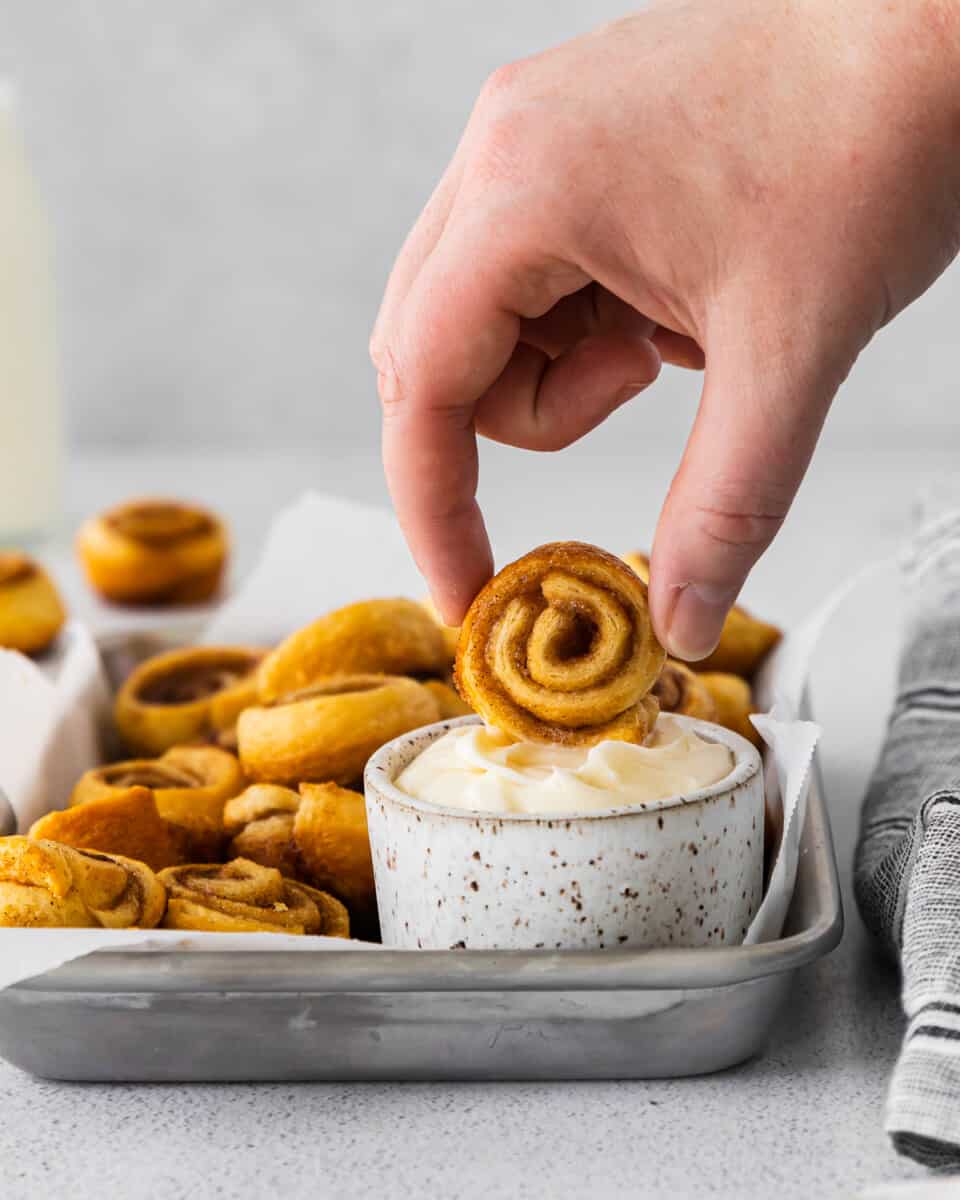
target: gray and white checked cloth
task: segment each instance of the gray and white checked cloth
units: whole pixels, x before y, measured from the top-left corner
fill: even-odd
[[[960,1161],[960,510],[951,511],[926,525],[915,536],[903,561],[907,611],[897,697],[882,751],[865,797],[854,874],[856,898],[863,920],[901,962],[903,1003],[908,1026],[889,1089],[885,1125],[898,1151],[934,1168],[956,1168]]]

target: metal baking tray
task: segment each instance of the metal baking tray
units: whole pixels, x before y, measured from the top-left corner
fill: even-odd
[[[836,864],[819,767],[815,762],[794,894],[781,939],[750,947],[550,952],[423,951],[225,952],[97,952],[0,992],[0,1057],[43,1078],[87,1081],[505,1080],[672,1078],[721,1070],[762,1052],[796,971],[832,950],[842,937],[843,919]],[[107,671],[116,682],[140,659],[184,638],[134,633],[102,642]]]

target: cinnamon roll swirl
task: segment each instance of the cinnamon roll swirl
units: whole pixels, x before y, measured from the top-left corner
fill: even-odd
[[[291,635],[265,658],[259,672],[259,694],[262,701],[273,702],[283,695],[302,690],[329,675],[359,675],[375,673],[387,675],[443,675],[450,661],[442,630],[419,604],[409,599],[369,599],[334,611]]]
[[[232,730],[241,711],[256,700],[256,671],[263,656],[262,650],[246,647],[193,647],[160,654],[147,660],[135,669],[119,690],[115,704],[115,721],[122,738],[133,753],[151,756],[161,754],[176,745],[191,742],[216,740]]]
[[[123,761],[92,769],[84,774],[76,784],[70,800],[71,805],[85,806],[88,802],[124,795],[132,787],[150,789],[160,818],[179,831],[185,847],[185,857],[176,861],[205,861],[218,858],[223,834],[223,815],[225,802],[244,788],[246,781],[237,758],[226,750],[211,746],[175,746],[158,758]]]
[[[661,711],[683,715],[707,721],[717,721],[717,709],[710,691],[700,677],[682,662],[668,658],[651,692],[657,698]]]
[[[331,676],[302,691],[280,697],[271,704],[247,708],[239,717],[237,728],[239,752],[242,768],[251,780],[295,785],[303,781],[332,781],[343,784],[358,780],[370,755],[390,739],[438,719],[437,702],[421,684],[409,678],[374,675]]]
[[[659,705],[650,693],[666,657],[651,628],[645,584],[620,559],[595,547],[569,541],[542,546],[502,570],[482,590],[470,606],[460,634],[455,677],[461,696],[489,723],[522,740],[587,746],[607,739],[642,742],[655,722]]]
[[[0,550],[0,648],[16,650],[26,654],[34,654],[46,649],[58,634],[64,623],[66,614],[58,593],[49,576],[38,564],[27,556],[18,552]]]
[[[227,859],[243,858],[280,871],[285,877],[298,877],[300,865],[298,849],[294,839],[294,820],[301,801],[298,793],[286,787],[270,784],[253,784],[226,803],[223,816],[224,832],[229,839]]]
[[[85,522],[77,535],[77,553],[91,586],[109,601],[131,604],[193,604],[209,600],[220,586],[228,551],[228,538],[224,525],[211,513],[199,507],[164,499],[143,499],[123,503]]]
[[[51,841],[20,837],[0,838],[0,927],[57,927],[154,928],[164,915],[167,894],[154,873],[145,864],[119,856],[71,848]]]
[[[317,934],[345,938],[349,937],[349,919],[347,911],[339,901],[323,892],[284,878],[279,871],[240,858],[226,864],[192,865],[171,868],[161,873],[160,879],[168,891],[167,911],[163,923],[166,928],[220,932],[273,932],[295,934]]]
[[[34,823],[29,832],[30,838],[53,841],[77,848],[119,855],[142,862],[155,871],[186,861],[184,836],[161,817],[152,792],[145,787],[129,787],[79,806],[49,813]]]

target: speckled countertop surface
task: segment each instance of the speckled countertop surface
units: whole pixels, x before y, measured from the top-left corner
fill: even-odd
[[[922,1171],[896,1158],[882,1133],[882,1101],[901,1032],[896,975],[874,956],[851,902],[849,880],[858,804],[877,747],[892,687],[898,606],[892,589],[867,586],[847,602],[823,639],[813,671],[813,702],[824,728],[823,767],[847,902],[847,935],[834,955],[801,973],[765,1057],[718,1076],[676,1081],[563,1084],[107,1086],[39,1082],[0,1062],[0,1194],[7,1200],[68,1194],[76,1200],[108,1196],[341,1197],[581,1197],[631,1196],[658,1197],[853,1197],[868,1183],[919,1177]],[[803,616],[828,590],[859,565],[893,550],[907,526],[909,500],[933,470],[950,470],[952,455],[938,451],[846,452],[827,448],[816,462],[790,523],[749,584],[746,600],[765,615],[788,623]],[[503,557],[552,537],[584,537],[619,549],[647,542],[676,451],[613,461],[592,457],[589,444],[563,456],[516,457],[495,447],[484,452],[483,497]],[[179,491],[216,504],[235,524],[240,572],[250,562],[268,519],[264,496],[279,504],[309,484],[358,498],[383,498],[376,452],[187,459],[127,454],[79,459],[72,465],[68,487],[70,520],[133,491]],[[108,621],[82,594],[63,539],[46,552],[79,610]]]

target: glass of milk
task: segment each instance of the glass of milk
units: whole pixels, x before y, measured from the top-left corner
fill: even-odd
[[[63,433],[55,337],[55,306],[49,230],[21,140],[12,88],[0,81],[0,546],[8,546],[47,535],[54,529],[59,512]]]

